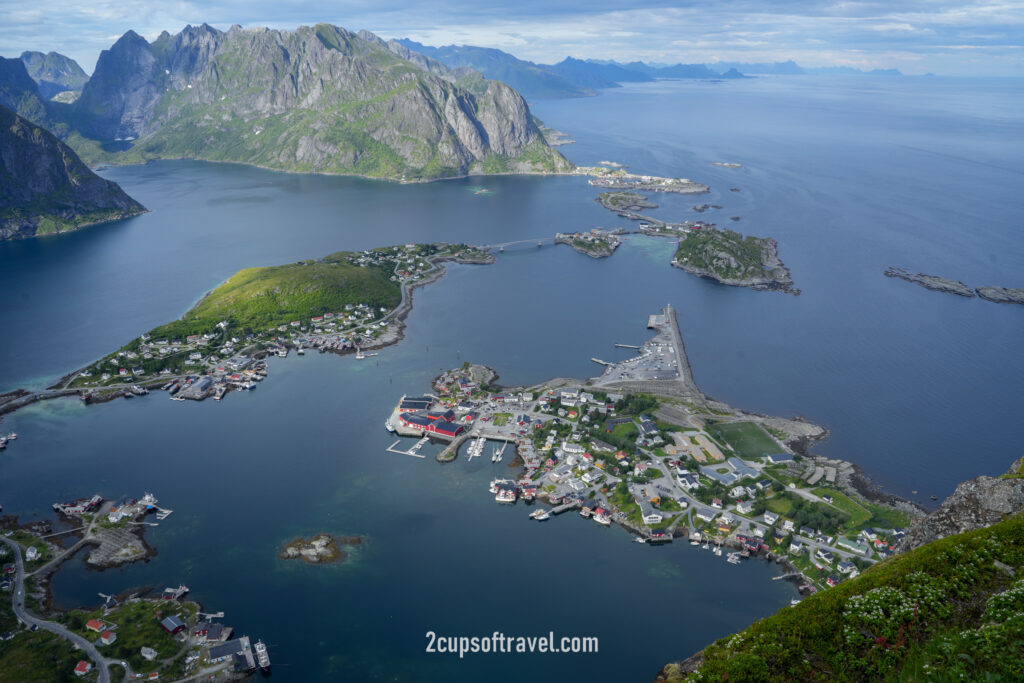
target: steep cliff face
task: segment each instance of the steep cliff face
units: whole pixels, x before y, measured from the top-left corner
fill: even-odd
[[[49,99],[59,93],[67,91],[80,91],[89,78],[76,61],[70,58],[55,52],[46,53],[30,51],[26,51],[19,55],[30,77],[35,81],[42,97]]]
[[[43,120],[47,117],[46,106],[39,93],[36,83],[32,79],[21,59],[11,59],[0,57],[0,106],[5,107],[18,114],[35,122]]]
[[[4,107],[0,107],[0,240],[5,240],[76,229],[90,224],[112,220],[142,213],[146,209],[125,194],[115,183],[102,179],[87,168],[73,151],[50,133]]]
[[[1007,474],[999,478],[982,476],[960,484],[939,508],[913,525],[897,547],[898,552],[909,551],[932,541],[963,532],[986,527],[1001,521],[1011,515],[1024,510],[1024,458],[1014,463]]]
[[[290,31],[233,27],[226,33],[207,26],[189,27],[174,36],[164,33],[151,44],[130,31],[101,57],[75,108],[91,135],[101,141],[138,138],[131,150],[122,157],[129,161],[179,157],[243,162],[290,170],[353,173],[389,177],[426,178],[498,170],[567,170],[571,165],[546,145],[521,96],[500,83],[477,87],[479,97],[460,85],[463,75],[393,42],[387,43],[370,33],[354,34],[338,27],[322,24]]]

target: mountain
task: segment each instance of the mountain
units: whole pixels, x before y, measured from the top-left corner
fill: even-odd
[[[233,27],[225,33],[204,24],[173,35],[163,32],[152,44],[131,30],[100,55],[95,71],[73,106],[75,121],[88,140],[76,143],[90,161],[135,162],[158,158],[189,158],[247,163],[283,170],[341,173],[404,179],[426,179],[472,173],[566,171],[572,165],[546,144],[523,98],[507,85],[444,66],[393,41],[387,43],[367,31],[356,34],[325,23],[289,31]],[[131,149],[113,154],[99,148],[129,141]]]
[[[744,74],[773,75],[801,75],[807,72],[791,59],[785,62],[758,63],[717,62],[709,65],[709,68],[720,73],[724,73],[731,69],[735,69]]]
[[[646,82],[654,79],[649,75],[628,69],[613,63],[602,63],[580,60],[569,57],[556,64],[547,66],[549,70],[580,86],[590,88],[603,88],[618,87],[619,83],[630,82]]]
[[[1024,656],[1024,467],[1019,459],[1002,478],[982,477],[961,484],[941,507],[914,525],[896,548],[902,553],[868,568],[864,573],[788,607],[738,633],[719,640],[687,660],[665,666],[655,679],[656,683],[674,683],[681,680],[838,681],[905,680],[1020,680],[1019,663]]]
[[[71,149],[46,130],[34,124],[5,107],[0,106],[0,241],[77,229],[84,226],[131,216],[144,212],[145,208],[125,194],[117,184],[103,179],[88,169]]]
[[[703,64],[679,64],[668,66],[659,66],[649,65],[643,62],[635,61],[621,66],[628,70],[645,74],[653,78],[693,78],[700,79],[721,77],[719,73],[713,71]]]
[[[34,122],[44,121],[48,117],[47,107],[39,92],[37,85],[28,72],[23,62],[19,59],[12,59],[0,57],[0,105]]]
[[[84,85],[88,81],[88,77],[76,61],[68,57],[52,51],[48,53],[26,51],[21,54],[20,59],[24,64],[29,75],[37,84],[40,94],[43,98],[48,99],[59,93],[66,91],[80,91]]]
[[[70,130],[71,109],[68,105],[46,100],[41,95],[37,84],[29,74],[24,62],[20,59],[11,59],[0,57],[0,105],[27,119],[37,125],[42,126],[62,139],[66,138]]]
[[[550,68],[517,58],[510,54],[497,49],[465,45],[461,46],[452,45],[440,47],[432,47],[407,39],[396,41],[411,50],[439,61],[452,68],[467,67],[477,71],[487,78],[503,82],[530,99],[576,97],[594,95],[594,90],[579,85],[554,72]]]

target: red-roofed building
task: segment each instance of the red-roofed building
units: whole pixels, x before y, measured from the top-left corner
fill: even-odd
[[[89,661],[82,660],[77,663],[74,669],[75,676],[83,676],[87,674],[91,671],[92,665]]]
[[[86,624],[86,629],[99,633],[106,629],[106,625],[103,621],[96,619],[90,619]]]
[[[107,645],[111,644],[116,641],[117,637],[116,633],[108,630],[101,633],[100,640],[103,645]]]

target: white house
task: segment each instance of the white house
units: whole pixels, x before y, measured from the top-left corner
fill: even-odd
[[[771,511],[766,510],[763,516],[764,522],[769,526],[774,524],[779,520],[779,515]]]

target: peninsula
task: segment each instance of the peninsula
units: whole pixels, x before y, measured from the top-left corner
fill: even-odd
[[[9,413],[35,401],[77,395],[88,403],[144,395],[154,388],[163,388],[176,400],[213,398],[218,401],[234,389],[251,389],[266,376],[266,365],[260,360],[270,354],[286,356],[290,349],[301,355],[307,348],[364,358],[364,352],[400,341],[405,319],[412,307],[412,291],[445,275],[444,263],[489,264],[496,260],[489,252],[461,244],[434,243],[385,247],[359,252],[338,252],[322,258],[285,265],[241,270],[207,295],[180,319],[150,330],[93,363],[67,375],[45,391],[16,391],[0,396],[0,414]]]
[[[491,481],[490,492],[498,503],[532,505],[531,520],[546,521],[571,510],[603,526],[616,524],[630,531],[640,543],[657,544],[680,538],[717,554],[730,545],[730,564],[758,554],[779,562],[805,594],[824,590],[892,555],[910,520],[923,514],[915,505],[889,497],[883,500],[853,464],[812,455],[809,448],[829,432],[804,420],[773,417],[738,410],[702,394],[694,381],[673,308],[648,318],[654,336],[638,348],[636,357],[613,364],[594,358],[605,370],[591,380],[556,379],[531,387],[496,387],[492,369],[467,363],[434,379],[431,396],[403,396],[385,422],[388,431],[421,440],[406,451],[393,444],[387,451],[422,458],[418,450],[428,439],[448,443],[435,459],[453,463],[464,444],[466,460],[485,456],[487,440],[495,444],[489,455],[493,463],[509,460],[509,476]],[[514,457],[504,454],[508,445],[514,446]]]

